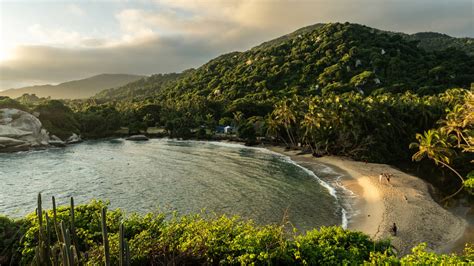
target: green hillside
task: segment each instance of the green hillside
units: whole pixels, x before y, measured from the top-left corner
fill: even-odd
[[[406,39],[411,40],[419,41],[419,46],[426,50],[430,51],[443,50],[453,48],[461,50],[472,56],[474,53],[474,39],[465,37],[466,38],[455,38],[444,34],[432,32],[422,32],[406,36]]]
[[[159,87],[161,99],[198,95],[221,101],[231,102],[237,99],[246,98],[261,100],[298,94],[303,96],[322,95],[330,92],[339,93],[354,91],[367,95],[388,92],[397,93],[409,90],[421,94],[432,94],[441,92],[450,87],[462,87],[467,88],[474,79],[474,58],[457,49],[460,45],[453,45],[453,41],[461,40],[447,36],[445,44],[435,40],[441,39],[438,35],[422,34],[409,35],[385,32],[357,24],[319,24],[303,28],[292,33],[262,44],[244,52],[234,52],[217,57],[195,70],[187,71],[184,75],[168,74],[146,79],[126,86],[127,94],[138,98],[155,95]],[[123,88],[96,96],[107,99],[123,99]],[[466,40],[464,51],[472,49],[473,43]],[[448,53],[441,51],[444,46],[451,49]]]
[[[168,74],[158,74],[154,75],[137,80],[118,88],[113,88],[104,90],[96,94],[94,98],[106,100],[119,100],[142,99],[147,97],[151,97],[156,95],[160,92],[162,88],[172,85],[173,82],[178,79],[184,75],[184,73],[172,73]]]

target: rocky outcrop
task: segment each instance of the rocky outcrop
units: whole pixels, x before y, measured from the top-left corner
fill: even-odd
[[[39,119],[31,114],[17,109],[3,108],[5,109],[0,109],[0,146],[0,151],[13,151],[26,150],[32,147],[48,146],[49,136],[47,131],[41,127],[42,125]]]
[[[41,147],[54,146],[63,147],[67,144],[77,143],[82,141],[80,136],[74,133],[65,141],[62,140],[54,135],[51,136],[46,129],[42,127],[42,123],[38,118],[39,114],[31,114],[27,112],[16,109],[9,108],[0,109],[0,152],[10,152],[27,150],[32,148]]]

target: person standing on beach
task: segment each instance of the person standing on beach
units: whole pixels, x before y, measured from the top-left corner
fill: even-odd
[[[381,173],[379,176],[379,182],[380,184],[384,175],[384,173]]]
[[[391,231],[393,235],[393,236],[397,236],[397,232],[398,228],[397,229],[396,223],[393,223],[393,225],[391,229]]]

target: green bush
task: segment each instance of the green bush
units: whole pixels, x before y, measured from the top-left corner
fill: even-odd
[[[16,260],[16,252],[19,247],[19,244],[21,237],[24,233],[23,220],[15,221],[9,218],[4,216],[0,216],[0,265],[11,265],[10,262]]]
[[[168,216],[162,213],[140,215],[134,214],[126,215],[120,209],[107,212],[106,221],[110,251],[111,265],[117,265],[119,261],[119,227],[122,222],[124,226],[124,236],[128,243],[130,252],[130,261],[132,265],[178,264],[195,265],[199,264],[224,265],[234,264],[249,265],[387,265],[471,265],[474,261],[474,250],[472,246],[467,246],[463,255],[455,255],[437,254],[426,251],[426,243],[413,248],[413,253],[398,259],[391,250],[389,241],[374,241],[368,236],[360,232],[354,232],[335,226],[316,229],[300,234],[284,225],[258,225],[253,222],[236,217],[218,216],[205,218],[201,215],[193,215],[179,216],[175,214]],[[17,222],[5,217],[0,217],[0,263],[14,265],[18,264],[27,265],[33,262],[37,251],[39,230],[37,214],[32,213]],[[83,262],[88,265],[100,265],[105,261],[101,229],[101,210],[108,205],[101,201],[93,201],[88,204],[75,206],[75,229],[77,237],[77,243]],[[70,229],[70,207],[58,207],[57,212],[57,223],[64,222]],[[58,245],[56,233],[53,226],[50,239],[52,248]],[[50,209],[47,216],[53,218],[53,213]]]
[[[61,101],[57,100],[51,100],[35,107],[33,110],[39,113],[39,118],[45,128],[52,134],[64,140],[71,136],[73,133],[80,134],[80,128],[78,123],[74,116],[74,114],[70,108],[64,105]]]

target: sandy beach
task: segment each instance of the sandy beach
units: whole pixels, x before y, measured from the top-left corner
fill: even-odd
[[[351,203],[355,212],[349,220],[348,229],[361,231],[376,239],[390,238],[392,244],[397,250],[400,255],[409,253],[411,248],[422,242],[426,242],[431,250],[438,251],[445,251],[463,236],[467,223],[464,219],[453,214],[443,208],[433,200],[429,192],[429,185],[423,180],[400,171],[388,165],[359,162],[340,157],[328,156],[316,158],[308,154],[300,155],[298,151],[287,151],[279,147],[266,147],[274,151],[288,156],[294,161],[314,171],[321,168],[321,164],[329,166],[341,175],[340,183],[355,194]],[[379,182],[379,173],[389,173],[394,175],[389,182],[385,179]],[[394,222],[398,226],[398,232],[396,236],[392,236],[390,229]]]

